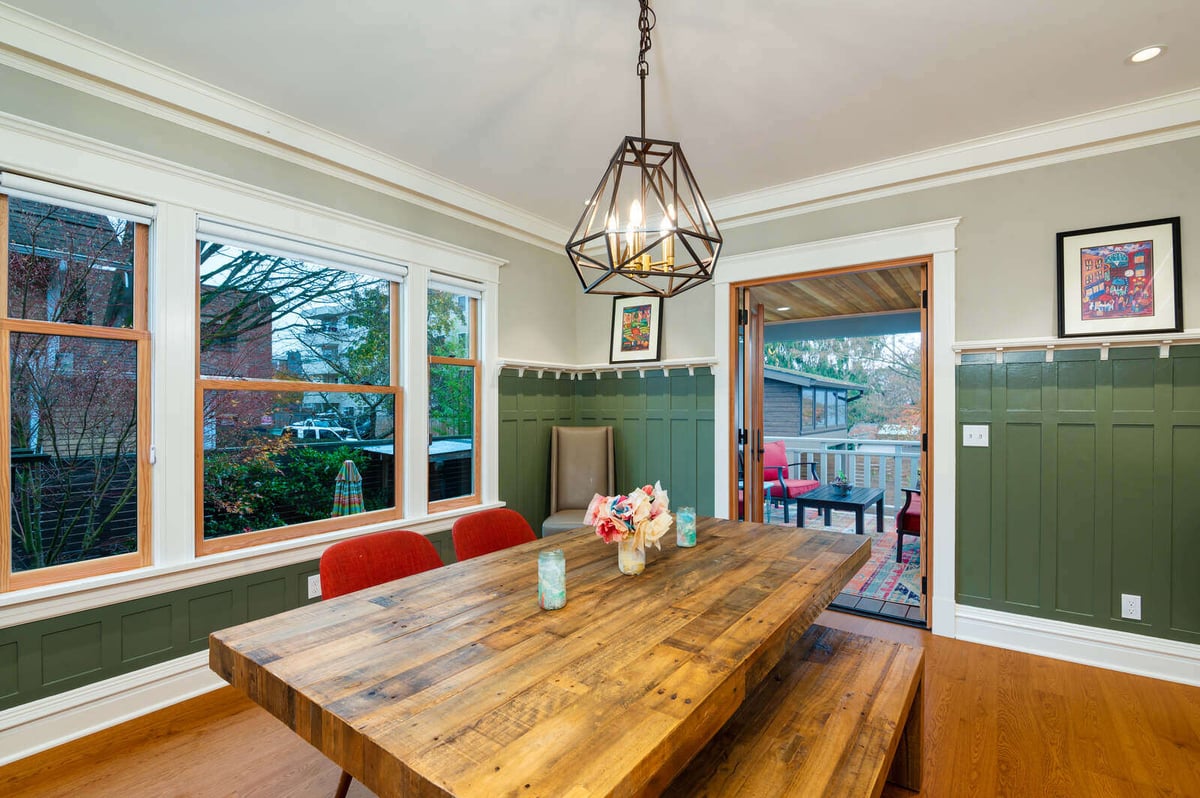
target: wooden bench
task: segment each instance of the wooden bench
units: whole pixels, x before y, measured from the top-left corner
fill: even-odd
[[[709,743],[685,767],[662,795],[680,798],[699,796],[879,796],[888,780],[912,790],[920,790],[923,651],[910,646],[814,625],[790,650]]]

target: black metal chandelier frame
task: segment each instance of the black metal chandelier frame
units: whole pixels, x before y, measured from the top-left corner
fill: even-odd
[[[640,0],[639,30],[641,35],[637,73],[640,82],[641,116],[641,136],[624,136],[565,247],[586,293],[671,297],[711,279],[723,240],[679,143],[645,137],[645,81],[650,69],[644,57],[651,47],[650,32],[656,22],[648,0]],[[620,200],[630,194],[626,170],[632,171],[633,195],[628,227],[623,233],[618,222]],[[654,206],[661,220],[658,232],[648,231],[649,214],[640,215]]]

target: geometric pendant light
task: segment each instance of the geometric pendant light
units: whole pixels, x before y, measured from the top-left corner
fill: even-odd
[[[651,48],[650,31],[656,22],[648,0],[640,0],[639,29],[641,36],[637,74],[641,82],[641,136],[626,136],[616,151],[565,247],[586,293],[671,297],[711,279],[723,240],[678,142],[650,139],[645,136],[645,79],[649,72],[645,54]]]

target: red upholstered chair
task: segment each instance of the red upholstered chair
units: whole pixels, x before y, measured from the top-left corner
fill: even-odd
[[[803,463],[788,463],[785,442],[776,440],[765,444],[763,452],[764,494],[774,503],[777,499],[782,501],[784,512],[784,522],[789,523],[788,502],[820,486],[815,462]],[[791,466],[806,466],[810,469],[811,479],[793,479],[788,477]]]
[[[328,548],[321,557],[319,566],[322,596],[329,599],[414,574],[441,567],[443,563],[434,546],[425,536],[404,529],[370,534],[338,542]],[[334,798],[346,798],[352,778],[348,772],[343,771]]]
[[[920,536],[921,526],[922,498],[920,489],[904,489],[906,496],[904,506],[897,512],[896,519],[897,545],[896,562],[902,562],[902,551],[904,539],[904,535]]]
[[[505,508],[498,508],[475,513],[458,518],[452,526],[452,537],[457,559],[462,561],[538,539],[526,519],[515,511]]]
[[[328,548],[321,557],[320,568],[322,597],[328,599],[442,566],[441,559],[432,543],[424,535],[404,530],[374,533],[338,542]]]

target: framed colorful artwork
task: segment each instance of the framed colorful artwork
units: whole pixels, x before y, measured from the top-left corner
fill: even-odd
[[[1182,271],[1180,217],[1057,233],[1058,263],[1059,337],[1175,332],[1183,330],[1181,280]]]
[[[612,364],[635,362],[657,361],[660,357],[662,306],[662,297],[614,297],[610,358]]]

